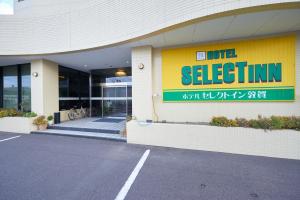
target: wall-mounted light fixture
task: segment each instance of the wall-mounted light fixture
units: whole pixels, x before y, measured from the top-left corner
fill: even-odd
[[[38,73],[37,72],[33,72],[32,75],[34,77],[38,77]]]
[[[140,70],[144,69],[144,64],[142,63],[141,62],[138,66],[138,67]]]

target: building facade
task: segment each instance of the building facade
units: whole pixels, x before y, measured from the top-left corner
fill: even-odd
[[[84,2],[70,0],[66,1],[50,0],[43,1],[33,0],[26,0],[14,3],[14,15],[0,15],[0,107],[21,109],[47,115],[60,111],[62,113],[74,107],[90,107],[90,116],[133,116],[128,126],[128,142],[154,144],[146,141],[146,137],[137,139],[136,132],[144,131],[140,127],[148,127],[148,122],[193,123],[202,122],[207,123],[215,116],[237,117],[250,119],[261,115],[300,116],[300,2],[271,0],[243,1],[233,0],[197,1],[193,0],[181,1],[100,1],[88,0]],[[179,127],[177,131],[184,131],[187,127]],[[161,132],[154,127],[152,131]]]

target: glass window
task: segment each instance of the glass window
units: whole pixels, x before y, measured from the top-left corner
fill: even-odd
[[[60,100],[59,103],[59,109],[62,110],[68,110],[72,108],[80,108],[82,104],[81,101],[77,100]]]
[[[65,68],[59,67],[59,97],[68,97],[69,95],[68,96],[69,92],[68,89],[69,83],[69,79],[67,71],[66,72]]]
[[[132,86],[131,85],[127,87],[127,95],[128,97],[132,97]]]
[[[93,117],[97,117],[102,116],[102,102],[98,100],[93,100],[92,103],[92,108],[91,113]]]
[[[104,100],[103,103],[103,114],[104,116],[119,117],[126,117],[127,113],[126,108],[126,100]]]
[[[112,83],[127,82],[131,82],[132,80],[131,76],[132,72],[131,71],[131,67],[125,67],[123,68],[114,68],[106,69],[92,70],[92,82],[95,86],[100,83]],[[123,73],[120,73],[121,72]]]
[[[21,87],[22,102],[21,106],[24,112],[28,112],[31,111],[31,80],[30,65],[28,64],[24,65],[21,65],[21,81],[22,89]]]
[[[84,73],[80,73],[80,96],[83,97],[89,97],[89,75]]]
[[[127,103],[127,115],[130,116],[132,115],[132,100],[128,100]]]
[[[126,97],[126,87],[103,87],[103,96],[106,97]]]
[[[85,107],[89,107],[89,100],[88,102],[89,94],[89,74],[87,73],[72,69],[61,66],[59,66],[59,96],[61,99],[59,103],[60,110],[67,110],[71,108],[78,107],[76,108]],[[72,97],[68,99],[63,97]]]
[[[80,90],[79,83],[80,78],[79,77],[79,71],[71,70],[69,70],[69,97],[79,97]]]
[[[3,69],[4,68],[0,67],[0,108],[4,107],[3,106]]]
[[[101,76],[99,75],[92,74],[92,97],[100,97],[102,96],[101,91],[102,93],[101,88]]]
[[[18,85],[17,66],[9,66],[3,68],[3,107],[6,108],[13,108],[18,109]]]

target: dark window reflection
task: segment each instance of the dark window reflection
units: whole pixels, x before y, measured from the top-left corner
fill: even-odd
[[[127,86],[127,95],[128,97],[132,97],[132,86]]]
[[[128,100],[127,109],[127,115],[131,116],[132,114],[132,100]]]
[[[18,81],[17,70],[17,66],[9,66],[3,68],[3,107],[6,108],[13,108],[18,109]]]
[[[31,111],[31,81],[30,64],[25,64],[27,65],[21,65],[21,81],[22,89],[21,87],[22,102],[21,104],[23,111],[27,112]]]
[[[81,73],[80,76],[80,96],[83,97],[89,97],[89,75],[84,73]]]
[[[91,114],[93,117],[97,117],[102,116],[102,101],[98,100],[93,100],[92,103],[92,107]]]
[[[80,90],[79,83],[80,85],[79,79],[80,81],[79,76],[79,71],[71,70],[69,70],[69,97],[79,97],[80,95]]]
[[[67,72],[66,68],[59,67],[59,97],[68,97],[69,95],[69,89],[68,91],[69,85],[69,81],[68,70]]]
[[[62,110],[68,110],[72,108],[78,108],[78,109],[82,107],[84,108],[88,108],[90,107],[89,104],[89,100],[60,100],[59,103],[59,109]]]
[[[59,95],[60,99],[59,104],[60,110],[68,110],[72,108],[78,108],[82,107],[87,108],[89,107],[89,74],[87,73],[72,69],[61,66],[59,66]]]

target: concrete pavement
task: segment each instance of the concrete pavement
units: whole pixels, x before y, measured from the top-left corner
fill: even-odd
[[[150,147],[103,140],[44,135],[22,135],[21,137],[0,143],[0,200],[53,200],[57,199],[72,200],[94,199],[113,200],[119,192],[147,148],[151,150],[149,155],[132,185],[125,199],[137,200],[160,199],[164,200],[189,199],[209,199],[236,200],[245,199],[300,200],[300,161],[283,159],[239,155],[156,147]],[[12,137],[17,134],[10,134],[0,133],[0,139]]]

